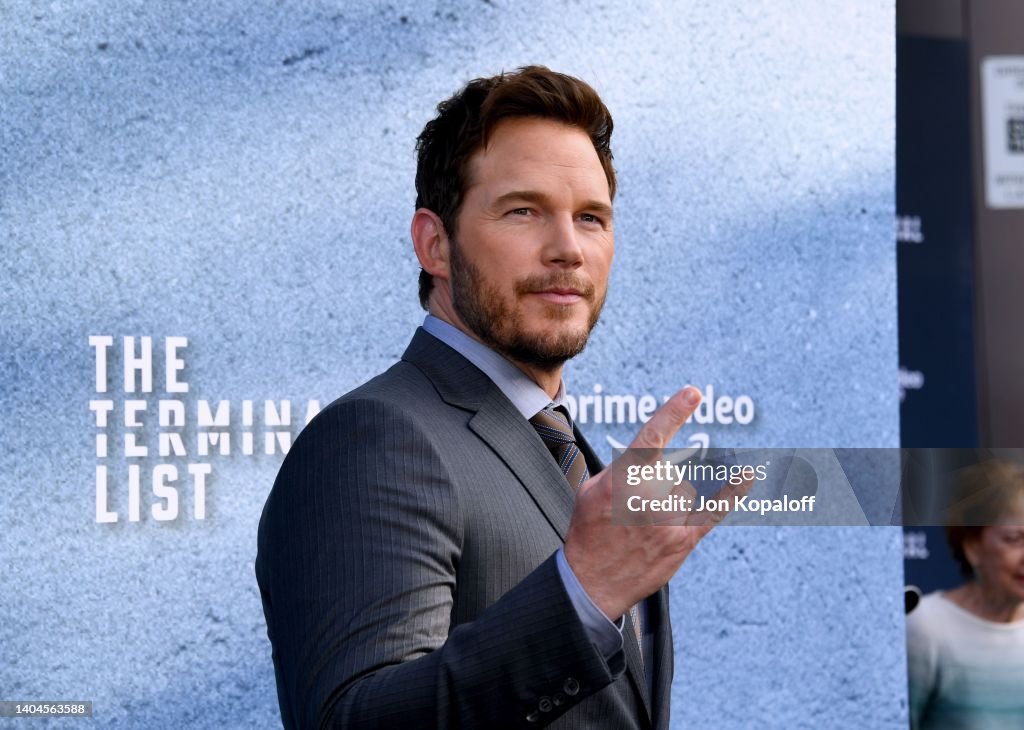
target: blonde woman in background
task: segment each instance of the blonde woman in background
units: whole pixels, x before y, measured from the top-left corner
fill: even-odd
[[[958,480],[946,530],[952,552],[968,581],[952,591],[930,593],[908,617],[907,625],[911,724],[915,730],[1024,729],[1024,467],[1004,461],[988,461],[965,469]]]

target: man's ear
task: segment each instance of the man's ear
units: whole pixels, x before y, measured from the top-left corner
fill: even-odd
[[[416,255],[422,269],[432,276],[445,280],[449,280],[449,239],[443,223],[437,214],[426,208],[420,208],[415,211],[411,224],[411,235]]]

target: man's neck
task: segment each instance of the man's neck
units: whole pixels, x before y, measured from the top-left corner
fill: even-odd
[[[554,400],[559,390],[562,379],[562,374],[563,366],[559,365],[553,370],[529,366],[501,353],[505,357],[528,376]]]
[[[553,400],[558,394],[562,378],[563,365],[559,364],[553,368],[544,368],[522,362],[499,350],[495,350],[499,354],[520,370],[543,390]],[[468,336],[493,350],[493,346],[481,339],[476,333],[469,329],[453,310],[431,304],[428,310],[431,315],[458,329]]]

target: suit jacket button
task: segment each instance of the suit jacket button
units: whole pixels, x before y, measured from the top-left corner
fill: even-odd
[[[539,719],[539,713],[535,711],[526,716],[526,721],[529,723],[537,723]]]
[[[566,700],[565,695],[561,693],[557,693],[552,696],[552,701],[555,706],[558,707],[564,704]]]
[[[579,693],[580,687],[578,681],[570,677],[565,680],[563,687],[565,694],[570,696],[574,696]]]
[[[546,713],[552,711],[553,705],[551,698],[546,696],[540,698],[538,705],[538,709],[542,712]]]

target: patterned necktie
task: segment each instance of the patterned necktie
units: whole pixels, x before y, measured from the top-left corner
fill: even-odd
[[[576,492],[589,475],[585,460],[576,444],[575,438],[566,413],[560,408],[549,405],[534,416],[530,421],[551,453],[574,493]]]
[[[578,448],[568,415],[562,406],[554,406],[550,404],[529,420],[549,450],[574,493],[590,477],[585,458]],[[629,609],[637,644],[643,662],[642,631],[639,608],[639,603]]]

